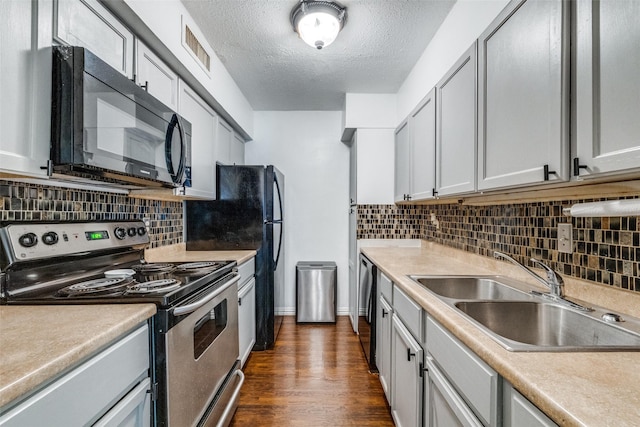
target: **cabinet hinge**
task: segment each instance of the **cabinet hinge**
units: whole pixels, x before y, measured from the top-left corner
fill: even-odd
[[[586,165],[581,165],[578,157],[575,157],[573,160],[573,175],[577,177],[578,176],[580,176],[580,169],[588,169],[588,166]]]

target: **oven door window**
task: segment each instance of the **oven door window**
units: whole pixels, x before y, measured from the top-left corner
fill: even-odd
[[[176,173],[178,168],[172,157],[180,158],[182,142],[178,135],[180,131],[179,127],[153,113],[128,97],[106,85],[85,72],[84,77],[84,142],[83,149],[84,163],[126,174],[159,180],[172,183],[172,166]]]
[[[211,346],[219,335],[224,331],[227,326],[228,321],[227,300],[224,299],[204,316],[196,322],[193,332],[194,352],[194,358],[197,359]]]

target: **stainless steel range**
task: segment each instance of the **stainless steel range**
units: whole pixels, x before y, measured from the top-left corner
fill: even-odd
[[[227,425],[234,413],[240,388],[244,378],[239,366],[237,311],[237,282],[240,278],[235,270],[235,262],[160,263],[146,263],[143,258],[143,250],[150,242],[143,222],[21,223],[2,224],[0,231],[0,303],[13,305],[68,304],[155,303],[158,312],[151,320],[151,375],[154,386],[152,425],[173,427]]]

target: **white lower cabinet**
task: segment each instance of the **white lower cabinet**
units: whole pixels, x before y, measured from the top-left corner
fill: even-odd
[[[239,340],[239,355],[242,367],[244,366],[252,350],[256,340],[256,313],[255,290],[255,258],[252,258],[238,266],[238,272],[240,276],[238,291],[238,318]]]
[[[240,289],[238,295],[238,304],[239,346],[240,352],[241,366],[244,366],[255,343],[256,338],[255,303],[255,278],[252,278],[249,282]]]
[[[504,380],[503,383],[503,427],[547,427],[558,426],[550,419],[516,390],[513,387],[508,381]]]
[[[388,402],[391,402],[390,386],[391,364],[391,342],[392,320],[392,307],[383,294],[380,294],[379,300],[377,317],[376,342],[379,343],[376,350],[376,363],[379,373],[379,379]]]
[[[78,426],[83,425],[148,427],[151,420],[149,366],[149,327],[145,324],[69,372],[63,375],[18,405],[7,410],[1,407],[0,427],[44,426]]]
[[[391,382],[391,408],[392,416],[396,426],[422,426],[422,410],[421,406],[423,382],[422,376],[423,368],[423,352],[422,348],[400,319],[395,312],[392,317],[393,321]]]
[[[448,381],[443,373],[438,369],[434,363],[433,358],[429,357],[427,359],[428,376],[425,382],[425,397],[424,401],[425,409],[425,426],[429,426],[433,427],[446,426],[482,427],[482,424]]]

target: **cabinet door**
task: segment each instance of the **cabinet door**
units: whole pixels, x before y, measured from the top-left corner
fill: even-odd
[[[108,64],[131,79],[133,78],[133,47],[134,39],[133,34],[96,0],[59,0],[55,2],[54,23],[54,38],[64,44],[85,47]]]
[[[18,0],[2,0],[2,24],[0,28],[0,114],[2,118],[2,137],[0,141],[0,172],[40,177],[46,176],[46,166],[50,156],[50,128],[51,114],[50,110],[51,78],[51,51],[52,11],[50,3]]]
[[[233,129],[226,122],[219,118],[217,126],[217,133],[214,156],[215,162],[225,165],[231,164],[230,149],[233,138]]]
[[[422,392],[423,382],[422,378],[423,358],[423,350],[396,314],[393,314],[392,363],[391,379],[392,383],[391,392],[392,399],[391,404],[391,411],[396,426],[413,427],[422,426]]]
[[[433,88],[415,111],[411,114],[410,121],[411,145],[411,200],[421,200],[433,198],[435,189],[435,169],[436,137],[436,111],[435,88]]]
[[[255,278],[252,278],[249,282],[239,290],[238,299],[238,316],[239,338],[239,346],[241,362],[241,366],[244,366],[255,343],[256,337],[255,304]]]
[[[357,130],[353,137],[350,148],[349,159],[350,163],[349,176],[349,205],[352,206],[357,203],[357,175],[358,171],[357,164],[358,164],[357,157]]]
[[[520,0],[509,4],[478,39],[479,118],[478,123],[478,190],[540,183],[547,181],[565,181],[569,179],[569,86],[568,82],[569,66],[569,2]]]
[[[358,319],[359,315],[358,310],[358,306],[359,284],[357,275],[358,261],[357,238],[357,206],[353,206],[349,208],[349,294],[349,315],[354,333],[358,333]]]
[[[503,384],[503,427],[553,427],[557,425],[551,420],[534,405],[512,387],[510,383],[505,380]]]
[[[391,372],[391,349],[392,311],[391,306],[383,295],[380,295],[377,315],[376,344],[376,362],[379,372],[379,379],[388,402],[391,402],[390,376]]]
[[[232,142],[230,149],[230,163],[234,165],[244,165],[245,143],[241,136],[234,132]]]
[[[410,152],[410,138],[408,121],[406,121],[397,128],[395,136],[395,167],[394,184],[395,182],[394,199],[396,202],[409,200],[410,195],[410,177],[411,175],[409,158]]]
[[[576,23],[577,33],[575,63],[576,96],[573,101],[575,118],[574,161],[586,168],[574,168],[573,173],[588,177],[615,172],[639,171],[640,165],[640,50],[640,2],[633,0],[606,0],[596,1],[578,0],[576,4]]]
[[[214,148],[216,140],[216,134],[217,116],[211,107],[202,100],[182,79],[179,83],[179,113],[192,124],[191,156],[192,178],[192,186],[185,189],[186,195],[204,198],[215,199],[216,195]]]
[[[136,48],[136,83],[146,88],[147,92],[175,111],[178,111],[178,76],[146,46],[137,39]]]
[[[471,410],[435,365],[432,358],[427,357],[428,379],[427,383],[429,399],[428,405],[429,409],[428,413],[429,417],[425,424],[429,427],[438,427],[442,426],[453,427],[483,427],[482,423],[477,419]]]
[[[445,76],[437,85],[437,128],[436,151],[436,189],[439,196],[474,192],[476,184],[476,43],[462,56]]]

